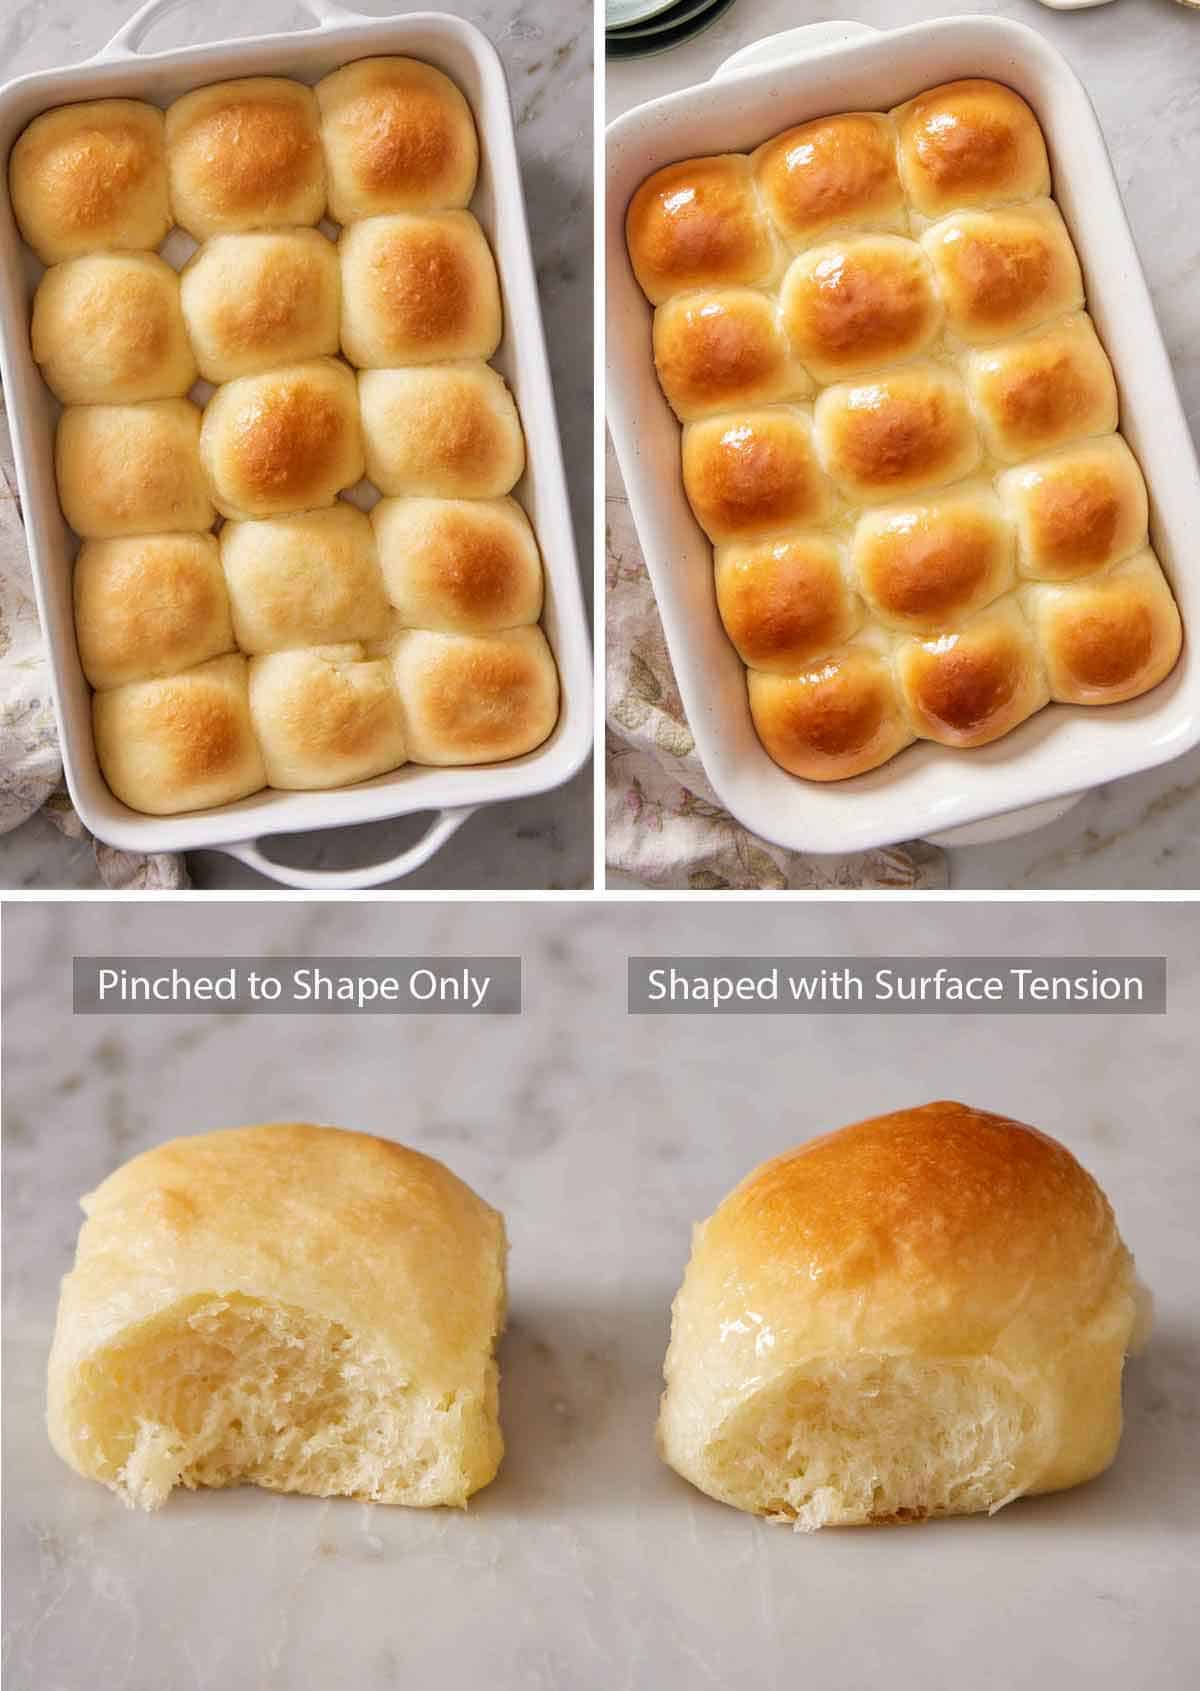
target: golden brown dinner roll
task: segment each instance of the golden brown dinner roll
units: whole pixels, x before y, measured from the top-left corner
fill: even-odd
[[[474,193],[479,146],[471,110],[456,84],[433,66],[405,57],[385,57],[358,61],[327,76],[316,87],[328,174],[330,215],[341,224],[386,213],[466,206]]]
[[[466,210],[388,215],[359,221],[344,228],[338,244],[342,279],[341,345],[348,360],[359,368],[380,367],[491,357],[499,344],[502,324],[499,288],[493,256],[477,220]]]
[[[794,352],[820,382],[834,381],[881,365],[907,360],[926,349],[940,328],[942,315],[928,262],[916,242],[886,234],[846,238],[808,250],[793,261],[785,276],[780,294],[783,324]]]
[[[170,534],[87,541],[81,547],[74,570],[75,625],[81,665],[88,682],[98,690],[182,671],[233,649],[235,644],[228,597],[215,538],[207,534]]]
[[[536,622],[541,614],[543,594],[542,568],[537,543],[525,513],[513,499],[452,500],[411,498],[379,500],[371,512],[384,584],[402,626],[481,635]]]
[[[1013,463],[1080,437],[1109,433],[1117,427],[1117,394],[1112,369],[1088,316],[1079,312],[1005,344],[974,351],[967,362],[967,376],[989,449],[1003,462]]]
[[[368,477],[384,494],[455,498],[494,498],[509,492],[525,470],[524,438],[514,399],[500,374],[485,363],[469,362],[404,369],[362,371],[359,377],[359,393]]]
[[[196,379],[197,368],[181,312],[179,279],[170,266],[153,254],[94,254],[66,261],[46,271],[34,297],[31,328],[32,351],[48,387],[65,404],[123,404],[185,395]]]
[[[354,375],[343,363],[331,358],[322,358],[235,380],[217,389],[204,412],[199,445],[217,509],[226,517],[260,517],[332,505],[338,493],[363,477],[364,460]]]
[[[1121,1374],[1142,1301],[1133,1266],[1102,1190],[1060,1143],[1018,1122],[952,1101],[883,1115],[811,1141],[755,1169],[694,1232],[692,1255],[675,1303],[659,1430],[660,1453],[676,1471],[715,1499],[801,1528],[908,1521],[994,1511],[1024,1495],[1065,1489],[1096,1476],[1112,1463],[1121,1433]]]
[[[791,354],[773,299],[751,287],[694,291],[668,300],[655,311],[653,334],[654,356],[660,384],[676,415],[684,422],[723,410],[808,396],[814,384]]]
[[[1011,89],[990,80],[967,79],[928,89],[894,111],[899,137],[898,155],[901,177],[915,211],[933,219],[960,208],[1027,200],[1050,193],[1050,177],[1045,145],[1038,121],[1025,101]]]
[[[532,625],[481,637],[421,630],[402,631],[393,645],[393,665],[403,709],[408,756],[416,763],[442,766],[491,763],[519,756],[536,748],[549,736],[558,718],[558,675],[550,649],[540,628]]]
[[[788,676],[751,669],[747,674],[750,709],[756,732],[769,756],[789,773],[816,781],[842,780],[880,766],[913,741],[914,736],[901,708],[893,677],[885,656],[867,644],[851,644],[811,664],[806,670]]]
[[[972,472],[980,458],[980,443],[962,382],[951,372],[934,363],[920,363],[852,384],[830,386],[819,395],[814,414],[816,444],[824,467],[850,501],[872,504],[954,481]]]
[[[135,405],[91,405],[67,408],[60,417],[56,446],[56,468],[60,500],[66,520],[81,537],[102,539],[131,535],[208,530],[216,517],[208,493],[199,452],[201,415],[198,408],[185,399],[168,399]]]
[[[862,603],[847,585],[840,546],[824,534],[796,533],[747,544],[718,547],[715,557],[715,580],[718,608],[726,631],[746,666],[782,674],[793,673],[841,645],[855,633],[862,621]]]
[[[340,499],[329,508],[258,520],[226,522],[219,535],[220,557],[229,591],[237,643],[248,654],[266,653],[298,647],[384,639],[391,620],[370,522],[364,513]]]
[[[652,304],[657,305],[674,293],[693,288],[770,283],[779,271],[783,254],[756,195],[749,159],[740,154],[686,160],[660,169],[643,182],[630,201],[626,223],[627,247],[636,278]]]
[[[173,102],[166,113],[166,142],[172,211],[176,222],[200,242],[218,234],[259,228],[317,224],[326,205],[324,166],[314,91],[296,82],[274,77],[254,77],[202,87]]]
[[[802,248],[834,228],[906,232],[907,222],[895,155],[895,136],[892,123],[879,113],[849,113],[805,123],[781,133],[759,147],[751,160],[766,209],[788,242]]]
[[[367,659],[363,645],[351,643],[277,652],[252,658],[249,667],[250,715],[260,744],[270,787],[288,790],[325,790],[345,786],[393,770],[406,760],[400,702],[387,658]]]
[[[898,685],[918,735],[951,747],[983,746],[1003,736],[1046,704],[1050,696],[1037,647],[1026,621],[1011,596],[1006,596],[948,633],[902,642],[895,657]]]
[[[153,815],[168,815],[230,803],[262,789],[267,778],[249,718],[246,658],[232,653],[168,677],[137,682],[93,695],[94,734],[99,765],[112,792],[131,809]]]
[[[962,211],[928,228],[921,242],[936,274],[950,329],[967,342],[983,342],[1022,332],[1064,312],[1079,309],[1083,303],[1083,284],[1077,257],[1059,211],[1051,200],[1041,199],[1025,205],[988,211]]]
[[[23,237],[46,266],[90,252],[149,250],[156,248],[170,227],[162,113],[154,107],[134,100],[110,99],[58,107],[35,118],[17,139],[9,159],[9,183],[14,212]]]
[[[951,626],[1008,590],[1014,583],[1014,536],[989,485],[971,482],[935,496],[877,508],[862,515],[856,527],[851,552],[856,583],[870,607],[884,624],[900,629],[931,633]]]
[[[340,276],[335,246],[318,231],[308,228],[218,235],[201,246],[181,274],[182,308],[202,376],[212,383],[222,383],[277,367],[337,353],[339,346]]]
[[[698,523],[715,543],[750,540],[784,528],[820,523],[830,510],[831,490],[817,460],[809,417],[797,408],[780,406],[727,414],[687,425],[682,439],[684,487]]]
[[[279,1123],[202,1134],[158,1145],[117,1169],[88,1197],[73,1270],[64,1278],[49,1369],[47,1423],[56,1452],[79,1474],[102,1482],[129,1504],[155,1510],[178,1484],[190,1489],[252,1484],[276,1491],[395,1504],[458,1506],[495,1476],[502,1454],[494,1346],[505,1317],[505,1248],[503,1219],[440,1163],[391,1141],[309,1124]]]
[[[1065,581],[1111,564],[1132,553],[1145,541],[1148,518],[1147,490],[1136,460],[1122,437],[1114,434],[1072,445],[1007,471],[998,480],[997,489],[1018,534],[1020,572],[1032,578]]]
[[[1062,585],[1039,584],[1026,587],[1021,596],[1045,660],[1051,697],[1062,702],[1091,705],[1111,704],[1134,698],[1154,687],[1172,671],[1181,649],[1181,626],[1177,606],[1153,551],[1148,547],[1104,572]]]

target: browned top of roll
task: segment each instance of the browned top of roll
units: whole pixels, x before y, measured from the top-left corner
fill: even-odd
[[[784,132],[764,144],[754,156],[759,184],[773,217],[790,240],[801,243],[836,225],[888,224],[902,214],[903,196],[896,166],[893,131],[886,118],[875,113],[852,113],[810,121]]]
[[[991,80],[965,79],[926,90],[898,110],[900,168],[916,210],[934,217],[953,207],[1031,198],[1049,190],[1049,168],[1041,129],[1029,105],[1011,89]]]
[[[628,249],[637,280],[653,304],[686,288],[761,281],[774,269],[774,249],[767,221],[757,201],[747,158],[729,155],[682,161],[655,172],[641,184],[629,204],[626,227]]]

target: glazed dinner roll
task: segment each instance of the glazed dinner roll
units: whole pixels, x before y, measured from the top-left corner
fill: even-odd
[[[726,414],[690,424],[683,430],[683,484],[696,519],[714,543],[754,539],[782,529],[819,523],[829,512],[833,492],[817,460],[810,418],[797,407],[779,406]]]
[[[928,347],[940,328],[942,315],[929,264],[918,244],[895,235],[863,235],[808,249],[793,261],[784,278],[780,295],[783,324],[794,352],[818,381],[829,382],[882,365],[910,360]]]
[[[407,57],[385,57],[358,61],[337,70],[316,85],[328,179],[330,216],[342,224],[391,212],[424,211],[467,206],[474,192],[478,161],[478,142],[470,106],[456,85],[435,67]]]
[[[862,623],[862,603],[847,585],[840,545],[826,535],[814,532],[797,532],[754,543],[718,547],[715,556],[715,583],[718,609],[727,634],[747,667],[782,674],[793,673],[847,641]]]
[[[951,331],[968,342],[984,342],[1019,333],[1062,313],[1081,309],[1084,298],[1082,278],[1076,254],[1058,209],[1052,201],[1043,199],[1024,205],[993,210],[959,212],[930,227],[920,241],[933,268]]]
[[[894,111],[899,136],[898,157],[902,182],[914,211],[932,220],[961,208],[1028,200],[1050,193],[1050,176],[1045,144],[1038,121],[1025,101],[1012,90],[994,81],[970,79],[941,85],[920,94]]]
[[[261,228],[316,224],[326,211],[325,177],[315,98],[312,89],[280,77],[256,77],[216,84],[187,93],[167,108],[166,143],[173,220],[199,241],[224,233]]]
[[[762,291],[745,287],[694,291],[671,299],[656,309],[653,330],[654,357],[660,385],[679,419],[684,422],[720,411],[810,396],[813,384],[801,365],[793,358],[774,301]]]
[[[907,231],[904,201],[897,169],[893,125],[879,113],[849,113],[804,123],[770,139],[752,155],[752,164],[766,210],[789,244],[800,249],[835,228]]]
[[[750,668],[747,674],[750,710],[756,733],[769,756],[789,773],[817,781],[842,780],[885,764],[915,738],[903,711],[886,654],[865,642],[845,646],[794,674],[773,674]]]
[[[1009,590],[1014,584],[1014,535],[994,493],[986,483],[963,483],[944,493],[867,511],[856,524],[851,550],[855,580],[869,607],[883,624],[901,630],[935,632],[953,624]]]
[[[333,505],[338,493],[362,478],[364,461],[354,374],[334,358],[323,358],[241,378],[218,388],[205,409],[199,447],[217,510],[229,518],[263,517]]]
[[[174,270],[154,254],[104,253],[70,259],[44,272],[34,298],[31,328],[32,352],[50,389],[63,404],[123,404],[185,395],[196,380],[197,367],[181,311],[179,279]]]
[[[104,689],[175,673],[232,650],[235,644],[228,597],[215,538],[208,534],[181,533],[86,541],[79,551],[74,570],[75,626],[80,659],[85,676],[94,689]]]
[[[1062,702],[1089,705],[1111,704],[1134,698],[1154,687],[1171,672],[1180,653],[1182,636],[1178,609],[1154,554],[1148,547],[1106,571],[1070,583],[1031,585],[1021,595],[1045,660],[1051,697]]]
[[[903,641],[894,656],[900,693],[918,736],[951,747],[979,747],[1002,737],[1046,704],[1050,696],[1042,663],[1030,628],[1011,596],[1006,596],[949,632]]]
[[[306,228],[218,235],[203,244],[184,269],[180,280],[183,311],[201,375],[211,383],[223,383],[278,367],[338,353],[339,345],[340,275],[335,247],[318,230]]]
[[[488,359],[495,352],[501,337],[501,306],[495,263],[478,221],[465,210],[392,215],[362,220],[343,229],[338,246],[342,278],[341,344],[348,361],[360,368],[396,366],[475,358]]]
[[[933,362],[919,362],[851,384],[838,384],[824,389],[817,399],[814,414],[816,444],[823,466],[849,500],[868,505],[956,481],[973,471],[980,460],[980,444],[963,384],[954,373]]]
[[[267,779],[249,715],[246,659],[233,653],[170,676],[132,683],[93,695],[94,739],[101,770],[115,796],[135,811],[162,816],[229,803],[260,790]]]
[[[405,761],[405,742],[398,697],[387,657],[368,659],[362,644],[349,643],[278,652],[252,658],[249,665],[250,716],[261,748],[269,786],[287,790],[325,790],[345,786],[393,770]]]
[[[160,1144],[121,1166],[81,1201],[85,1214],[73,1268],[63,1281],[48,1377],[48,1427],[55,1450],[77,1473],[105,1484],[129,1505],[156,1510],[177,1485],[191,1489],[253,1484],[274,1491],[392,1504],[459,1506],[494,1477],[502,1456],[495,1345],[505,1317],[505,1242],[503,1218],[439,1162],[390,1140],[305,1123],[275,1123],[200,1134]]]
[[[380,500],[370,512],[386,594],[402,626],[468,634],[486,634],[537,622],[542,610],[543,578],[539,549],[526,514],[512,498],[455,500],[416,498]]]
[[[739,154],[686,160],[655,172],[642,183],[629,204],[626,222],[627,246],[636,279],[653,305],[661,304],[669,295],[692,288],[771,283],[781,267],[782,251],[757,198],[749,159]]]
[[[33,120],[17,139],[9,158],[9,184],[14,213],[23,238],[47,267],[91,252],[151,250],[159,246],[170,226],[162,112],[152,106],[134,100],[108,99],[53,108]]]
[[[1145,483],[1133,454],[1121,436],[1114,434],[1072,445],[1004,472],[997,482],[998,491],[1018,535],[1020,571],[1023,575],[1044,580],[1065,580],[1100,569],[1129,555],[1146,540],[1148,505]]]
[[[995,1511],[1022,1496],[1065,1489],[1098,1475],[1113,1462],[1121,1432],[1121,1375],[1145,1299],[1101,1187],[1060,1143],[1018,1122],[950,1101],[876,1117],[809,1142],[755,1169],[694,1232],[691,1258],[675,1302],[659,1428],[662,1457],[692,1484],[722,1502],[809,1530]]]
[[[393,645],[394,674],[401,699],[409,759],[417,763],[443,766],[492,763],[519,756],[540,746],[554,728],[558,715],[559,695],[557,669],[541,628],[530,625],[482,637],[424,630],[400,632]]]
[[[1113,432],[1118,422],[1118,399],[1112,369],[1088,315],[1079,312],[1010,342],[972,352],[967,362],[967,376],[989,450],[1004,463],[1014,463],[1077,438]]]
[[[358,386],[368,476],[384,495],[456,498],[496,498],[510,491],[523,473],[525,462],[524,438],[515,402],[501,374],[482,362],[468,362],[360,372]]]
[[[84,539],[103,539],[129,535],[206,531],[216,517],[206,484],[200,457],[201,415],[197,407],[185,399],[167,399],[134,405],[93,405],[70,407],[61,414],[56,441],[56,468],[60,500],[66,521]]]
[[[340,499],[328,508],[258,520],[228,521],[219,533],[220,558],[228,588],[238,646],[248,654],[270,653],[296,647],[383,640],[391,621],[369,517]]]

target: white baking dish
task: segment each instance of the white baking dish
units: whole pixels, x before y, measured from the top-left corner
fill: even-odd
[[[19,240],[5,186],[0,197],[0,359],[39,610],[47,639],[67,783],[80,817],[98,838],[120,848],[149,852],[218,847],[288,886],[360,889],[402,876],[421,864],[480,806],[542,792],[566,781],[586,759],[592,738],[590,652],[506,80],[497,52],[479,31],[460,18],[434,13],[367,19],[327,0],[302,0],[314,25],[296,32],[143,55],[138,48],[152,22],[179,0],[149,0],[98,55],[79,66],[24,76],[0,89],[0,160],[32,117],[54,105],[108,96],[137,97],[163,106],[194,87],[234,77],[268,73],[313,83],[342,64],[370,55],[407,54],[436,64],[459,84],[475,112],[480,140],[480,183],[472,205],[496,256],[504,303],[504,338],[494,361],[514,390],[527,437],[528,467],[515,492],[529,514],[543,550],[546,581],[545,630],[558,664],[562,688],[561,716],[545,745],[509,763],[477,768],[408,767],[344,791],[305,794],[265,791],[232,805],[176,817],[150,818],[126,808],[109,790],[97,765],[91,729],[90,695],[78,661],[72,615],[71,566],[76,544],[60,513],[53,469],[53,435],[58,409],[32,360],[28,330],[30,303],[40,268]],[[420,841],[389,861],[350,872],[301,872],[268,861],[256,844],[262,836],[369,822],[436,811]]]
[[[878,32],[860,24],[818,24],[744,49],[713,81],[643,104],[610,125],[607,140],[608,415],[688,719],[707,775],[723,803],[750,831],[790,848],[818,853],[866,849],[945,831],[1052,801],[1163,763],[1200,744],[1200,569],[1194,559],[1200,524],[1200,470],[1095,113],[1081,83],[1059,53],[1027,26],[996,18],[962,17]],[[651,352],[651,312],[633,277],[624,241],[624,213],[634,189],[655,168],[689,156],[746,150],[789,125],[848,109],[887,109],[939,82],[977,75],[1011,85],[1029,101],[1046,132],[1056,197],[1080,254],[1090,308],[1117,375],[1123,430],[1144,469],[1150,491],[1150,536],[1178,598],[1185,626],[1184,654],[1172,675],[1153,692],[1127,704],[1099,709],[1052,705],[991,746],[966,752],[920,743],[877,771],[829,786],[796,780],[771,761],[756,737],[749,712],[743,666],[723,630],[716,607],[710,544],[689,512],[679,472],[679,427],[657,384]]]

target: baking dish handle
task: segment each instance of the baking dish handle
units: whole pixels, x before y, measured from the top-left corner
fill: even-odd
[[[264,855],[255,839],[217,847],[278,884],[297,889],[328,892],[369,889],[407,875],[426,863],[474,813],[476,806],[440,810],[430,826],[417,842],[399,854],[383,862],[351,870],[306,870],[274,862]]]
[[[805,57],[820,47],[846,42],[858,36],[873,35],[879,32],[875,26],[856,21],[828,20],[797,26],[760,39],[739,50],[717,67],[712,76],[712,81],[743,69],[759,68],[768,63],[780,65]]]
[[[160,18],[192,0],[146,0],[93,58],[92,63],[141,56],[141,44],[152,25]],[[361,21],[364,15],[337,4],[335,0],[298,0],[299,5],[312,16],[315,28]]]

